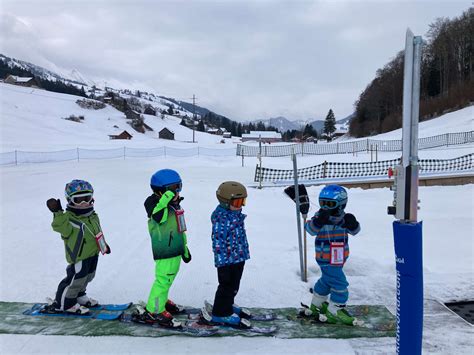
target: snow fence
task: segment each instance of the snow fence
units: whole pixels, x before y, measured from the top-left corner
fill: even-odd
[[[392,159],[390,160],[371,162],[356,162],[352,163],[338,162],[324,162],[314,166],[298,169],[297,173],[299,180],[312,180],[334,178],[371,177],[384,176],[388,176],[389,168],[393,168],[400,163],[400,159]],[[459,172],[474,170],[473,159],[473,153],[451,159],[425,159],[419,160],[420,173]],[[286,170],[261,167],[256,165],[254,182],[264,182],[289,181],[293,181],[293,169]]]

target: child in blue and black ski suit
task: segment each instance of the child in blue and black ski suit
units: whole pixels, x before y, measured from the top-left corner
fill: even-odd
[[[244,223],[246,215],[242,213],[242,207],[245,203],[247,192],[244,186],[237,182],[229,181],[221,184],[216,193],[218,199],[220,203],[211,215],[212,229],[212,247],[214,254],[214,260],[218,275],[218,280],[219,284],[216,293],[212,313],[212,321],[219,323],[226,323],[234,325],[238,325],[245,315],[240,308],[234,305],[234,299],[238,292],[243,271],[246,260],[250,259],[249,248]]]
[[[347,280],[343,270],[344,264],[349,256],[348,234],[355,235],[360,232],[360,224],[353,215],[344,211],[348,199],[346,190],[338,185],[329,185],[324,187],[319,196],[319,202],[321,209],[305,224],[305,228],[309,234],[316,236],[315,243],[316,260],[321,270],[322,275],[314,286],[310,310],[322,320],[331,323],[341,322],[350,325],[355,324],[355,319],[346,311],[345,306],[349,296]],[[329,294],[329,303],[326,301]]]

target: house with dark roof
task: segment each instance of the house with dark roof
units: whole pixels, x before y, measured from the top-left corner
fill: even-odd
[[[8,75],[4,81],[6,83],[20,86],[29,87],[35,87],[40,88],[40,86],[36,78],[32,77],[21,77],[12,75]]]
[[[158,134],[160,139],[163,139],[174,140],[174,132],[165,127],[161,130],[160,130]]]
[[[130,140],[133,136],[125,130],[124,131],[117,135],[109,135],[109,138],[112,139],[125,139]]]

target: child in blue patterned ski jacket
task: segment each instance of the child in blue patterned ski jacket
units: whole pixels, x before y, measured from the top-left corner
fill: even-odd
[[[214,303],[212,313],[212,321],[219,323],[226,323],[232,325],[236,325],[241,322],[242,310],[234,305],[234,299],[238,292],[243,271],[246,260],[250,259],[249,248],[244,223],[246,215],[242,213],[242,208],[245,204],[247,196],[246,188],[240,183],[233,181],[228,181],[221,184],[216,192],[216,195],[220,203],[211,215],[212,229],[212,246],[214,254],[214,262],[217,269],[219,285],[215,295]]]
[[[214,254],[214,262],[216,267],[220,267],[228,265],[235,264],[246,261],[250,258],[249,249],[244,223],[246,216],[241,210],[234,211],[223,207],[220,204],[214,211],[211,216],[212,228],[212,246]]]

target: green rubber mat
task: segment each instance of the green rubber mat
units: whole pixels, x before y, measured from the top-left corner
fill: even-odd
[[[258,333],[245,330],[221,327],[216,332],[182,332],[116,320],[87,319],[75,317],[30,316],[22,313],[31,308],[35,304],[29,303],[7,302],[0,302],[0,334],[30,334],[53,335],[98,336],[118,336],[157,337],[173,335],[196,336],[269,336],[281,338],[346,338],[369,337],[394,337],[396,329],[395,317],[391,314],[385,306],[348,306],[348,311],[359,319],[365,322],[364,326],[331,325],[297,317],[298,310],[294,308],[265,309],[261,308],[248,308],[254,313],[265,313],[272,312],[277,315],[276,319],[269,321],[252,321],[253,326],[262,328],[277,327],[276,331],[272,333]],[[188,315],[180,315],[176,318],[185,322]],[[133,307],[125,312],[128,313],[133,312]]]

